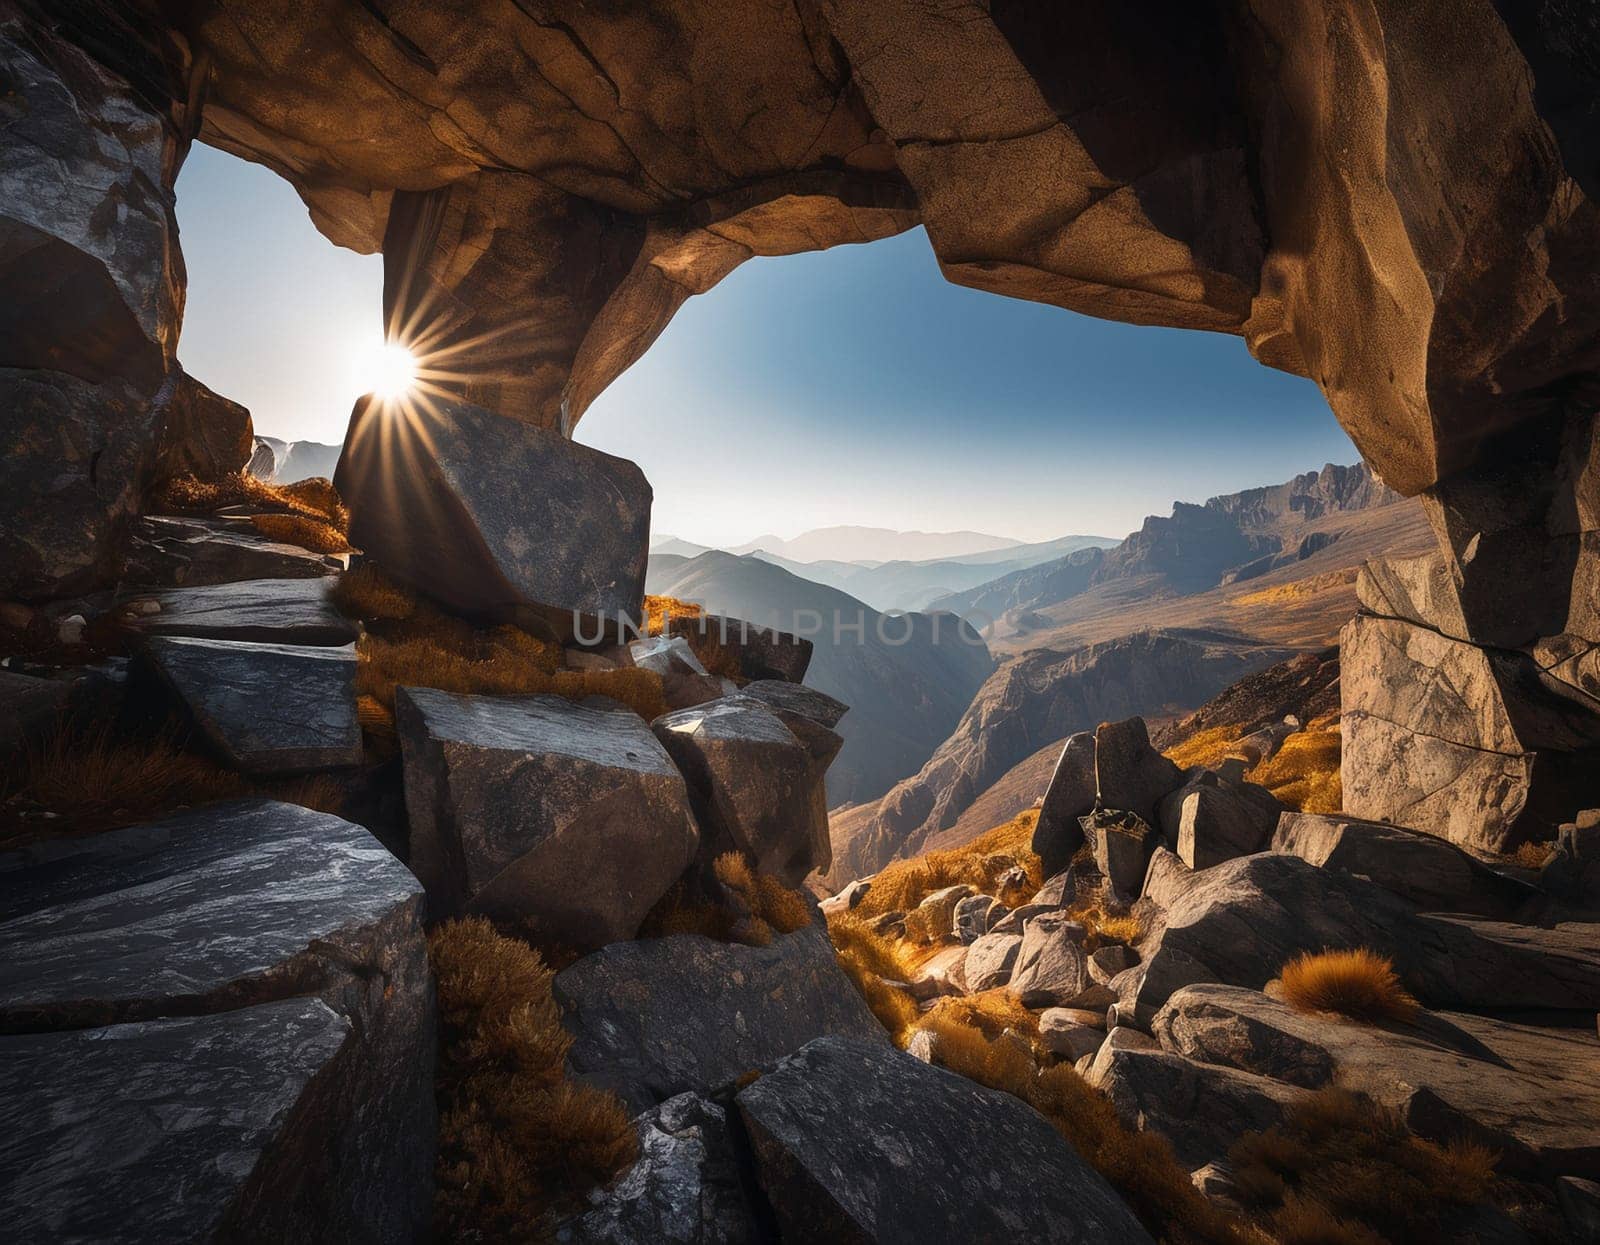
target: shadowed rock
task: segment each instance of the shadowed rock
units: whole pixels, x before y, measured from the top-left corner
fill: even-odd
[[[1283,806],[1266,790],[1253,784],[1227,782],[1214,772],[1203,771],[1163,799],[1160,805],[1161,828],[1165,839],[1185,865],[1192,869],[1205,869],[1224,861],[1266,849]]]
[[[354,411],[333,482],[350,511],[350,541],[387,572],[461,612],[540,623],[564,639],[577,628],[588,636],[640,617],[652,495],[649,484],[633,463],[572,442],[558,433],[513,420],[462,402],[432,402],[430,412],[410,414],[396,406],[363,399]]]
[[[182,636],[276,644],[337,646],[353,643],[359,628],[333,606],[328,596],[334,577],[311,579],[265,579],[177,589],[145,597],[159,607],[155,612],[138,616],[133,623],[142,634],[153,636]]]
[[[147,643],[147,659],[191,714],[207,739],[236,769],[255,774],[288,773],[360,765],[362,758],[362,739],[355,706],[356,655],[353,646],[342,648],[280,645],[204,639],[155,637]]]
[[[77,840],[56,841],[0,858],[0,1031],[15,1034],[17,1058],[4,1060],[8,1113],[35,1105],[31,1119],[8,1115],[6,1136],[25,1128],[60,1160],[47,1168],[65,1196],[89,1200],[56,1207],[56,1213],[89,1221],[114,1204],[134,1223],[201,1225],[252,1212],[291,1228],[326,1219],[317,1232],[389,1241],[411,1240],[428,1218],[434,1153],[434,1001],[423,930],[422,888],[396,859],[358,825],[293,805],[248,801],[213,805],[166,820]],[[91,1102],[96,1136],[141,1139],[102,1168],[86,1169],[81,1126],[69,1135],[41,1117],[82,1111]],[[106,1201],[108,1170],[141,1196]],[[200,1174],[193,1159],[238,1152],[241,1157]],[[61,1079],[29,1073],[50,1064]],[[258,1152],[276,1141],[267,1162]]]
[[[761,1237],[744,1187],[724,1108],[700,1095],[685,1093],[670,1099],[636,1119],[640,1156],[634,1165],[608,1187],[590,1192],[593,1208],[556,1228],[555,1241],[577,1245],[754,1245]]]
[[[345,557],[319,553],[291,544],[272,540],[256,533],[245,519],[180,516],[144,516],[136,524],[125,570],[126,583],[144,588],[175,588],[205,586],[260,579],[319,578],[336,574],[345,567]]]
[[[1472,1014],[1424,1013],[1414,1025],[1361,1025],[1330,1014],[1303,1014],[1263,994],[1231,986],[1195,985],[1176,992],[1155,1018],[1151,1029],[1166,1049],[1206,1064],[1224,1065],[1314,1089],[1336,1081],[1396,1110],[1416,1133],[1442,1143],[1464,1135],[1501,1153],[1506,1169],[1534,1172],[1547,1179],[1559,1174],[1600,1175],[1600,1093],[1588,1071],[1600,1057],[1600,1042],[1592,1028],[1540,1028]]]
[[[1012,1096],[991,1090],[884,1045],[836,1036],[818,1040],[742,1089],[735,1100],[755,1153],[757,1176],[785,1239],[910,1243],[941,1239],[968,1241],[1149,1242],[1148,1235],[1121,1200],[1040,1115]]]
[[[580,705],[552,695],[497,697],[459,695],[423,688],[401,688],[396,696],[396,722],[401,744],[412,863],[438,914],[470,912],[532,925],[541,936],[577,949],[591,949],[634,935],[645,915],[687,868],[700,841],[683,779],[646,724],[632,712],[599,697]]]
[[[1080,827],[1092,846],[1097,868],[1109,886],[1113,897],[1122,903],[1130,903],[1139,896],[1151,856],[1158,846],[1158,837],[1144,819],[1132,812],[1110,808],[1098,808],[1080,820]]]
[[[0,670],[0,758],[11,758],[24,748],[45,738],[62,722],[73,696],[74,684],[68,680],[37,677]]]
[[[1070,736],[1064,744],[1041,805],[1031,842],[1032,850],[1040,857],[1043,874],[1048,877],[1064,870],[1084,841],[1079,819],[1093,810],[1096,798],[1095,739],[1094,733],[1085,731]]]
[[[813,645],[810,639],[755,625],[742,619],[707,614],[691,618],[671,618],[668,623],[668,634],[684,637],[693,646],[719,650],[732,655],[742,677],[754,681],[778,680],[798,684],[802,682],[812,656]]]
[[[827,728],[835,727],[849,710],[849,706],[825,693],[796,681],[777,679],[757,679],[749,682],[740,689],[742,693],[762,701],[772,708],[804,716]]]
[[[1133,812],[1150,825],[1158,824],[1160,800],[1183,783],[1183,772],[1171,761],[1151,747],[1144,718],[1135,717],[1120,722],[1102,723],[1095,732],[1095,763],[1099,807]]]
[[[740,851],[753,861],[758,872],[772,874],[789,886],[797,886],[812,870],[825,869],[832,862],[823,781],[809,751],[777,715],[757,700],[736,696],[664,715],[653,722],[653,731],[686,779],[704,830],[703,856],[714,857],[728,851]]]
[[[581,959],[557,975],[553,989],[574,1042],[568,1057],[569,1070],[591,1083],[616,1092],[635,1113],[687,1091],[704,1092],[723,1087],[750,1070],[767,1065],[825,1034],[845,1034],[887,1046],[888,1038],[838,964],[823,929],[815,926],[772,939],[764,948],[719,942],[694,934],[614,944]]]
[[[163,480],[188,475],[204,481],[217,481],[241,472],[249,464],[255,445],[251,415],[245,407],[216,393],[181,370],[162,392],[158,413],[162,418],[162,431],[158,449],[158,473]]]

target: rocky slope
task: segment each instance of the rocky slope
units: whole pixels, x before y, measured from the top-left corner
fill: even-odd
[[[805,682],[852,707],[837,728],[846,744],[828,772],[828,796],[833,805],[876,799],[898,780],[916,771],[956,724],[993,665],[979,636],[950,615],[913,614],[895,617],[882,615],[842,592],[806,581],[758,558],[714,551],[686,560],[669,555],[652,557],[646,583],[649,591],[705,605],[707,610],[809,636],[815,647]]]
[[[918,773],[894,785],[869,817],[847,813],[836,819],[833,878],[842,881],[872,873],[893,858],[920,853],[938,833],[954,825],[968,806],[1019,762],[1047,744],[1106,720],[1145,713],[1153,715],[1200,703],[1249,672],[1282,660],[1289,653],[1223,633],[1137,632],[1130,636],[1067,653],[1044,649],[1029,651],[1003,664],[982,686],[956,727]]]

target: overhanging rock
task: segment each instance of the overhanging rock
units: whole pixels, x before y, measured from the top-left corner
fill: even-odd
[[[334,481],[350,513],[350,540],[386,571],[460,612],[544,625],[564,639],[580,626],[587,634],[641,616],[652,491],[641,471],[632,462],[574,443],[557,432],[509,419],[472,405],[422,398],[393,403],[364,398],[355,407]]]

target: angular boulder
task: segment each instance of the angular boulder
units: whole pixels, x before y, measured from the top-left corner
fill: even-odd
[[[574,1042],[567,1059],[570,1070],[588,1082],[617,1092],[633,1112],[644,1111],[681,1093],[717,1090],[753,1069],[768,1065],[824,1034],[844,1034],[887,1045],[888,1037],[837,963],[825,931],[815,926],[772,939],[764,948],[719,942],[694,934],[614,944],[581,959],[556,975],[554,993]]]
[[[1283,807],[1263,788],[1255,787],[1259,795],[1245,792],[1249,784],[1228,784],[1209,771],[1204,771],[1162,800],[1160,808],[1161,826],[1165,840],[1189,869],[1205,869],[1224,861],[1266,849]]]
[[[1159,843],[1151,825],[1136,813],[1119,809],[1101,808],[1080,819],[1080,827],[1094,849],[1096,865],[1110,887],[1113,897],[1125,904],[1139,897],[1151,856]]]
[[[461,612],[542,624],[564,639],[578,631],[591,638],[641,616],[652,491],[635,464],[573,442],[559,432],[504,417],[468,403],[434,399],[425,415],[366,397],[354,409],[333,482],[350,512],[350,541],[387,572]]]
[[[886,1046],[842,1037],[820,1038],[741,1090],[735,1100],[755,1153],[756,1178],[773,1210],[782,1239],[915,1245],[933,1238],[964,1241],[1149,1242],[1150,1237],[1121,1200],[1040,1115],[1014,1097],[988,1089]]]
[[[0,1074],[4,1135],[21,1148],[37,1180],[1,1184],[10,1222],[48,1212],[56,1223],[100,1224],[113,1239],[196,1238],[207,1224],[283,1225],[282,1239],[326,1235],[388,1241],[411,1241],[429,1222],[434,1155],[434,999],[423,928],[423,893],[412,875],[362,827],[291,804],[244,801],[212,805],[162,821],[76,840],[58,840],[0,858],[0,1032],[12,1034]],[[60,1202],[38,1201],[42,1188],[58,1189]]]
[[[1501,1153],[1503,1170],[1533,1173],[1547,1180],[1560,1175],[1600,1176],[1600,1090],[1590,1072],[1600,1058],[1600,1039],[1592,1028],[1547,1028],[1465,1013],[1424,1013],[1414,1025],[1362,1025],[1330,1015],[1301,1013],[1262,993],[1224,985],[1195,985],[1176,992],[1156,1016],[1151,1029],[1165,1049],[1206,1064],[1223,1065],[1312,1089],[1336,1082],[1359,1091],[1398,1112],[1415,1133],[1442,1143],[1465,1136]]]
[[[180,369],[164,389],[156,407],[162,426],[157,448],[157,475],[164,480],[189,475],[204,481],[217,481],[246,469],[256,445],[250,412],[243,406],[219,395]]]
[[[336,646],[354,643],[359,628],[334,607],[328,595],[336,579],[324,578],[263,579],[175,589],[136,599],[134,605],[151,607],[151,612],[137,614],[132,625],[146,636],[181,636],[278,644]]]
[[[667,634],[684,637],[697,652],[717,654],[731,660],[741,677],[755,681],[779,680],[797,684],[802,682],[813,652],[813,643],[809,639],[758,626],[742,619],[706,614],[691,618],[671,618],[667,624]]]
[[[1091,984],[1087,969],[1084,927],[1060,912],[1038,915],[1026,924],[1008,986],[1009,991],[1027,1007],[1035,1007],[1070,1004]]]
[[[563,1245],[640,1245],[646,1241],[663,1245],[754,1245],[760,1238],[723,1107],[699,1095],[685,1093],[668,1100],[636,1119],[640,1157],[623,1175],[607,1187],[590,1192],[591,1209],[555,1228],[554,1239]]]
[[[1160,800],[1183,783],[1184,773],[1171,761],[1151,746],[1146,725],[1142,718],[1136,717],[1113,723],[1102,723],[1095,732],[1095,764],[1098,805],[1105,808],[1131,811],[1150,825],[1157,824]]]
[[[760,700],[775,710],[800,715],[828,728],[836,726],[849,710],[849,706],[825,693],[796,681],[777,679],[755,679],[747,683],[740,689],[743,694]]]
[[[654,636],[639,639],[628,643],[626,650],[632,665],[664,676],[680,674],[706,675],[706,670],[683,637]]]
[[[124,572],[125,583],[141,588],[172,588],[205,586],[257,579],[310,579],[335,575],[343,569],[347,555],[324,554],[264,537],[252,530],[247,519],[186,516],[145,516],[136,522]]]
[[[1296,856],[1318,866],[1365,878],[1427,910],[1509,918],[1538,898],[1534,888],[1494,871],[1445,839],[1401,827],[1344,816],[1285,812],[1271,837],[1271,851]]]
[[[1106,1035],[1103,1015],[1097,1023],[1085,1023],[1085,1018],[1096,1014],[1081,1009],[1061,1008],[1046,1008],[1039,1017],[1039,1030],[1040,1040],[1046,1049],[1060,1058],[1072,1062],[1097,1052]]]
[[[953,911],[952,931],[959,941],[969,945],[991,930],[995,924],[1008,913],[1006,906],[989,895],[975,895],[960,901]]]
[[[1540,888],[1557,897],[1590,909],[1600,910],[1600,809],[1589,809],[1579,813],[1575,821],[1563,824],[1558,829],[1555,851],[1542,868],[1539,879]]]
[[[1032,851],[1040,857],[1043,874],[1049,878],[1065,869],[1084,841],[1079,819],[1093,810],[1097,791],[1095,733],[1084,731],[1070,736],[1063,746],[1041,805],[1031,842]]]
[[[1020,935],[1004,933],[990,933],[977,938],[966,950],[963,966],[963,976],[967,989],[975,993],[1005,985],[1009,980],[1023,940]]]
[[[207,740],[235,768],[250,774],[292,773],[359,765],[362,759],[362,735],[356,712],[354,647],[293,646],[193,638],[157,637],[147,641],[145,658],[190,713]]]
[[[522,923],[560,944],[583,951],[633,936],[644,917],[691,863],[700,840],[682,778],[646,724],[629,710],[599,698],[581,705],[553,695],[498,697],[460,695],[422,688],[402,688],[396,694],[396,724],[401,746],[412,867],[426,886],[435,915],[469,912]]]
[[[826,870],[831,862],[825,790],[810,751],[779,717],[758,700],[736,696],[664,715],[651,724],[655,735],[685,777],[705,834],[703,853],[709,857],[736,850],[751,858],[759,872],[775,875],[788,886],[796,886],[813,870]]]

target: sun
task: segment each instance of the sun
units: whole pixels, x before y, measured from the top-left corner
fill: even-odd
[[[387,341],[364,349],[357,363],[358,382],[363,393],[370,393],[383,401],[394,401],[407,396],[415,389],[418,379],[416,358],[407,347],[395,341]]]

